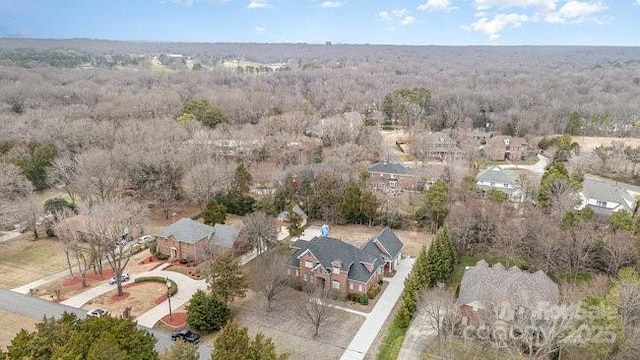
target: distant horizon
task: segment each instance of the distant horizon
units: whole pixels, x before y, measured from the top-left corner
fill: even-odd
[[[343,45],[350,46],[382,46],[415,47],[504,47],[586,47],[605,47],[612,48],[616,47],[625,48],[640,48],[640,44],[636,45],[623,45],[613,44],[609,45],[591,44],[465,44],[404,44],[382,43],[352,43],[334,42],[329,40],[324,42],[265,42],[249,41],[245,42],[239,41],[175,41],[153,40],[140,40],[132,39],[128,40],[120,39],[91,38],[87,37],[54,38],[22,37],[12,37],[0,36],[0,40],[5,40],[18,41],[22,40],[47,41],[99,41],[112,42],[158,44],[239,44],[274,45],[308,45],[331,46],[339,46]]]
[[[0,37],[47,39],[86,39],[143,42],[208,43],[321,44],[330,41],[335,44],[354,44],[425,46],[614,46],[640,47],[640,0],[395,0],[391,2],[376,0],[77,0],[0,0]]]

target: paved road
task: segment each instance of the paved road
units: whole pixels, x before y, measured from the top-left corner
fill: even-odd
[[[66,305],[51,302],[35,297],[25,295],[6,289],[0,289],[0,309],[23,315],[38,321],[42,319],[45,315],[49,317],[59,317],[65,312],[75,313],[78,317],[83,318],[86,316],[86,312]],[[155,347],[160,354],[172,345],[169,334],[161,331],[139,326],[153,334],[157,340]],[[212,348],[207,345],[199,345],[200,359],[210,359]]]
[[[380,330],[400,297],[404,287],[404,281],[413,266],[415,258],[406,258],[400,262],[397,268],[397,272],[393,278],[389,279],[389,284],[353,339],[342,356],[340,360],[362,360],[365,356]]]

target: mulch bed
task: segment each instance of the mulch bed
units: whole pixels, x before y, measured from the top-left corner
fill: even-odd
[[[89,281],[101,281],[113,277],[113,270],[110,268],[103,268],[102,276],[92,271],[87,272],[86,276],[89,287],[90,286]],[[82,279],[80,275],[74,275],[73,277],[69,277],[65,278],[62,282],[62,286],[70,286],[80,284],[82,283]]]
[[[156,305],[159,304],[160,304],[166,300],[168,299],[166,298],[168,298],[166,294],[162,295],[155,299],[154,302]]]
[[[164,260],[162,260],[158,259],[155,255],[151,255],[151,256],[145,258],[138,263],[141,264],[146,264],[154,262],[164,263]]]
[[[127,292],[123,292],[123,294],[122,296],[118,296],[117,293],[111,296],[110,295],[110,300],[114,302],[123,300],[128,298],[131,294],[132,293]]]
[[[160,320],[163,324],[172,328],[181,328],[186,326],[187,314],[186,312],[176,312],[171,315],[171,320],[169,320],[169,316],[168,314],[166,315]]]

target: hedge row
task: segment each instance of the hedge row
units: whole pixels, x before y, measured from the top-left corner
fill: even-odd
[[[170,284],[169,293],[169,296],[173,296],[177,293],[178,289],[177,284],[172,280],[164,277],[158,276],[145,276],[143,277],[139,277],[135,279],[135,283],[142,282],[157,282],[161,283],[166,284],[167,280]]]

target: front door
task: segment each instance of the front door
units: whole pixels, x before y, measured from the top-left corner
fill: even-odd
[[[171,254],[172,258],[177,258],[177,249],[175,247],[171,247]]]

